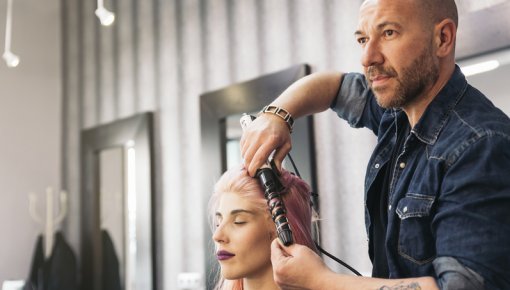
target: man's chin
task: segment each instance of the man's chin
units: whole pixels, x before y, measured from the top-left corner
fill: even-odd
[[[387,94],[375,92],[374,90],[374,94],[377,102],[380,107],[387,109],[393,108],[393,96]]]

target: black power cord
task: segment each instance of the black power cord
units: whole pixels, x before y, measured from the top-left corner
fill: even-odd
[[[321,247],[318,243],[314,241],[315,245],[318,249],[319,251],[338,263],[348,269],[356,275],[358,276],[362,276],[360,273],[351,266],[341,260],[328,252]],[[300,179],[301,177],[297,168],[290,154],[290,153],[286,155],[289,157],[289,158],[296,174]],[[313,195],[318,196],[316,193]]]
[[[359,272],[349,265],[336,257],[323,249],[317,244],[319,243],[315,243],[316,247],[320,250],[319,251],[335,261],[345,267],[358,276],[362,276]]]

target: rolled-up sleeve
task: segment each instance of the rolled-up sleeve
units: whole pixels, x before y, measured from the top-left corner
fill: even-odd
[[[336,97],[330,106],[337,114],[341,118],[347,121],[351,127],[359,128],[366,127],[375,132],[377,132],[384,110],[377,103],[372,93],[363,74],[357,73],[348,73],[343,75],[339,91]]]
[[[484,290],[484,279],[476,272],[460,263],[454,257],[438,257],[432,262],[437,276],[437,283],[440,289],[445,290],[472,289],[472,290],[479,289]]]

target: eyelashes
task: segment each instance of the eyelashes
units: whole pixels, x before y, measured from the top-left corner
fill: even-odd
[[[247,223],[246,221],[234,221],[233,224],[238,225],[243,225]],[[216,228],[219,227],[220,223],[215,223],[215,226]]]

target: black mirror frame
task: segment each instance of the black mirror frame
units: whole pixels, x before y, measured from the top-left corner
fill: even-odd
[[[108,290],[102,288],[101,280],[102,274],[102,263],[100,221],[99,187],[99,151],[110,148],[126,146],[127,142],[134,141],[137,181],[136,189],[137,197],[137,224],[148,225],[141,234],[143,260],[138,262],[142,264],[142,273],[137,274],[136,279],[137,288],[156,290],[156,261],[154,195],[155,197],[154,174],[153,113],[147,112],[82,131],[81,137],[82,151],[82,181],[81,204],[82,208],[81,221],[81,288],[85,290]]]

